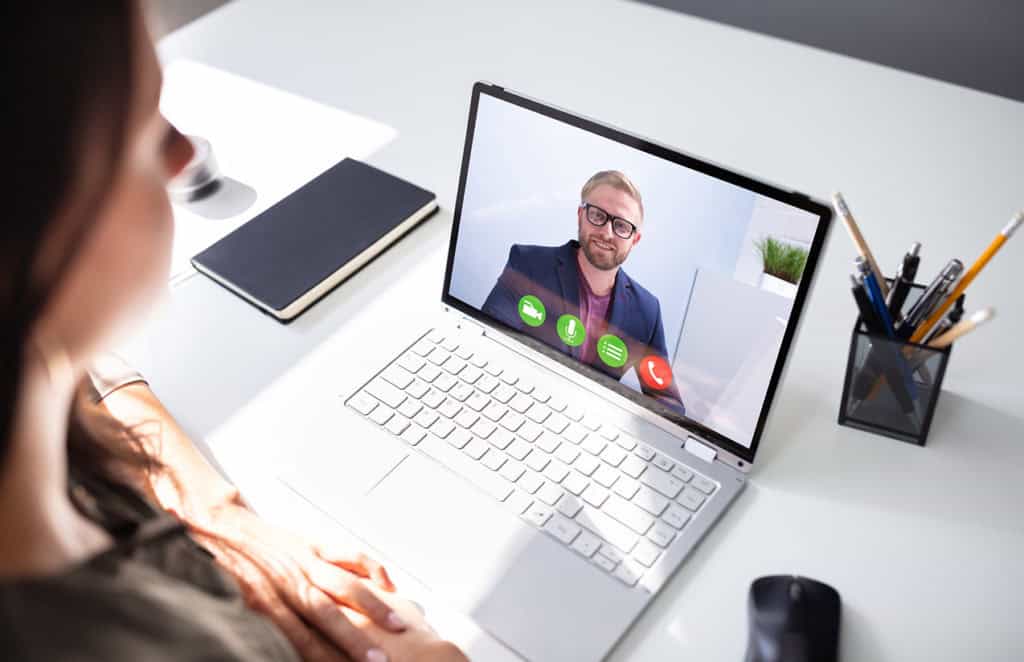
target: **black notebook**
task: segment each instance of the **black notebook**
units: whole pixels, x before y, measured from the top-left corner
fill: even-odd
[[[256,306],[283,321],[291,320],[401,237],[437,209],[436,195],[357,160],[345,159],[193,258],[195,268]]]

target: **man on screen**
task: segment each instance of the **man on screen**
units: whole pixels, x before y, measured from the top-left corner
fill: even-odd
[[[624,173],[612,170],[597,172],[583,186],[577,214],[578,239],[554,247],[513,244],[508,261],[483,306],[483,312],[617,379],[634,367],[643,392],[683,415],[686,411],[668,370],[666,345],[659,300],[623,271],[622,266],[641,238],[644,211],[640,193]]]

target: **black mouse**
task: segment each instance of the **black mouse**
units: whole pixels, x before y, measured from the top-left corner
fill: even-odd
[[[789,575],[759,577],[751,585],[748,604],[749,620],[749,638],[745,662],[836,662],[838,655],[838,644],[840,617],[840,596],[834,588],[818,581],[805,577]]]

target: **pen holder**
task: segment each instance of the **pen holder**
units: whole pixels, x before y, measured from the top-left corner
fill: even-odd
[[[853,329],[838,419],[840,424],[923,446],[926,441],[952,348],[934,349],[921,344],[889,339],[886,335],[869,332],[859,317]],[[925,288],[915,284],[908,298],[915,299]]]

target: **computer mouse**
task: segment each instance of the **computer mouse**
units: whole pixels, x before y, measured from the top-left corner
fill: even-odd
[[[759,577],[751,585],[748,602],[749,634],[746,662],[837,662],[840,616],[840,596],[835,589],[821,582],[805,577],[789,575]]]

